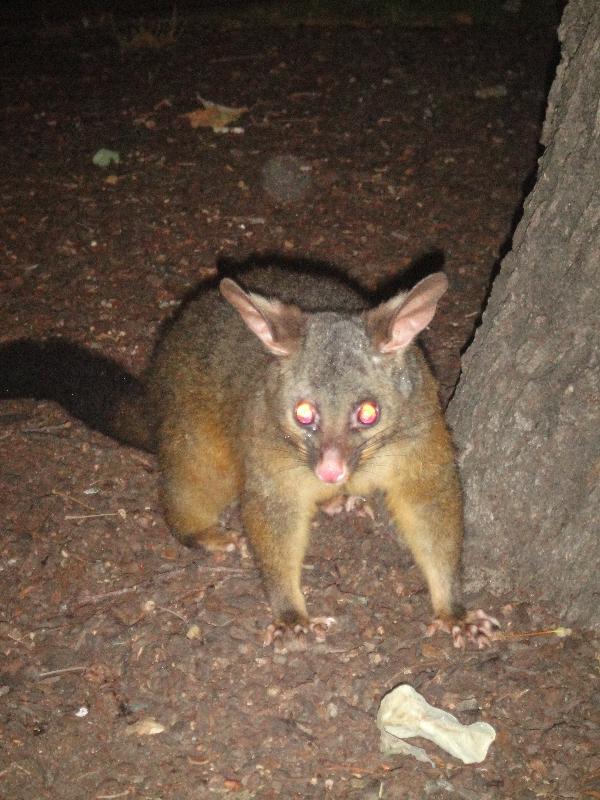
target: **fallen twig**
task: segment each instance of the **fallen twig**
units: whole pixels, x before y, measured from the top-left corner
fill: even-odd
[[[110,598],[120,596],[124,594],[137,592],[141,588],[145,587],[154,582],[157,578],[168,577],[184,572],[191,568],[210,572],[242,575],[251,571],[248,569],[219,566],[202,565],[192,562],[181,567],[156,572],[140,583],[114,590],[98,595],[83,595],[75,605],[80,606],[91,604],[96,604]],[[169,611],[177,616],[177,612]]]
[[[378,774],[382,771],[387,772],[391,770],[390,764],[382,763],[371,766],[361,766],[354,764],[346,764],[329,761],[325,763],[328,769],[339,772],[347,772],[357,777],[361,777],[367,774]]]
[[[6,775],[13,769],[15,769],[25,773],[31,778],[31,772],[26,769],[18,764],[14,763],[9,766],[9,767],[5,769],[0,772],[0,779]]]
[[[35,433],[39,433],[49,435],[55,435],[57,431],[59,431],[71,428],[72,424],[69,420],[67,422],[60,424],[38,427],[22,428],[21,432],[26,434]]]
[[[492,638],[495,641],[502,640],[519,639],[546,636],[556,636],[560,638],[564,638],[570,636],[572,633],[572,628],[558,627],[557,628],[532,631],[511,631],[507,632],[501,631],[495,632]]]
[[[91,604],[96,604],[110,598],[120,596],[132,592],[137,592],[138,588],[138,585],[134,585],[130,587],[126,587],[101,594],[102,595],[83,595],[79,600],[76,606],[81,606]]]
[[[156,609],[166,613],[170,614],[181,620],[188,625],[188,619],[183,615],[173,610],[166,607],[156,605]]]
[[[65,493],[63,493],[55,489],[52,489],[52,494],[60,497],[66,500],[77,504],[95,513],[95,509],[93,507],[86,503]]]
[[[52,677],[64,674],[76,672],[84,672],[87,668],[87,666],[74,666],[72,667],[62,668],[39,673],[38,675],[38,679],[44,679],[42,678]]]

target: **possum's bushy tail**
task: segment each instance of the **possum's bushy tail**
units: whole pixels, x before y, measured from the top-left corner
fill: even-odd
[[[154,451],[154,439],[143,382],[115,362],[74,343],[57,337],[42,341],[22,339],[0,345],[0,399],[24,397],[57,401],[70,413],[92,428],[127,444],[149,451]]]

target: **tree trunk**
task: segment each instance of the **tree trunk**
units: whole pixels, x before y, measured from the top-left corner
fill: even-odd
[[[550,93],[542,137],[545,150],[540,160],[537,183],[525,203],[523,217],[516,230],[512,250],[503,261],[477,334],[463,361],[463,373],[448,415],[455,432],[465,491],[467,532],[464,561],[467,591],[484,588],[551,604],[562,621],[600,629],[600,324],[600,3],[596,0],[570,0],[558,31],[563,53]]]

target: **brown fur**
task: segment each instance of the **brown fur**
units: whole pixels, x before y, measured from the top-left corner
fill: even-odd
[[[301,568],[309,537],[310,524],[319,504],[342,492],[361,496],[382,490],[397,528],[408,544],[427,581],[435,614],[447,620],[461,617],[460,560],[462,537],[462,502],[450,438],[440,410],[435,382],[412,338],[433,316],[435,305],[446,284],[439,276],[369,313],[362,295],[332,279],[262,268],[245,273],[242,280],[249,294],[229,280],[223,287],[224,298],[213,288],[190,304],[167,335],[148,374],[147,414],[156,439],[162,477],[162,496],[167,521],[180,541],[213,549],[230,541],[217,523],[224,508],[239,498],[244,527],[262,573],[277,625],[307,625],[308,618],[300,584]],[[350,473],[343,485],[324,482],[314,472],[327,448],[337,448]],[[381,418],[371,431],[356,430],[347,422],[354,403],[374,396],[381,407]],[[321,421],[317,431],[303,430],[291,416],[295,401],[304,398],[319,404]]]

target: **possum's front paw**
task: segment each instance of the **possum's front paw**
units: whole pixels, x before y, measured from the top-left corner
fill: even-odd
[[[339,495],[320,506],[321,510],[329,516],[334,516],[345,512],[349,514],[353,513],[359,517],[367,517],[374,521],[375,517],[374,511],[365,498],[360,496],[353,496]]]
[[[451,634],[454,647],[459,648],[465,647],[467,641],[473,642],[480,649],[490,645],[495,631],[500,629],[500,625],[497,619],[485,613],[482,609],[467,612],[461,620],[447,617],[438,617],[427,627],[426,636],[430,637],[438,631],[443,631]]]
[[[264,647],[274,645],[280,648],[286,647],[291,644],[291,649],[306,649],[306,638],[309,633],[314,634],[316,642],[321,642],[325,640],[327,631],[336,620],[332,617],[319,617],[309,618],[296,612],[290,612],[269,625],[266,630],[263,642]]]

